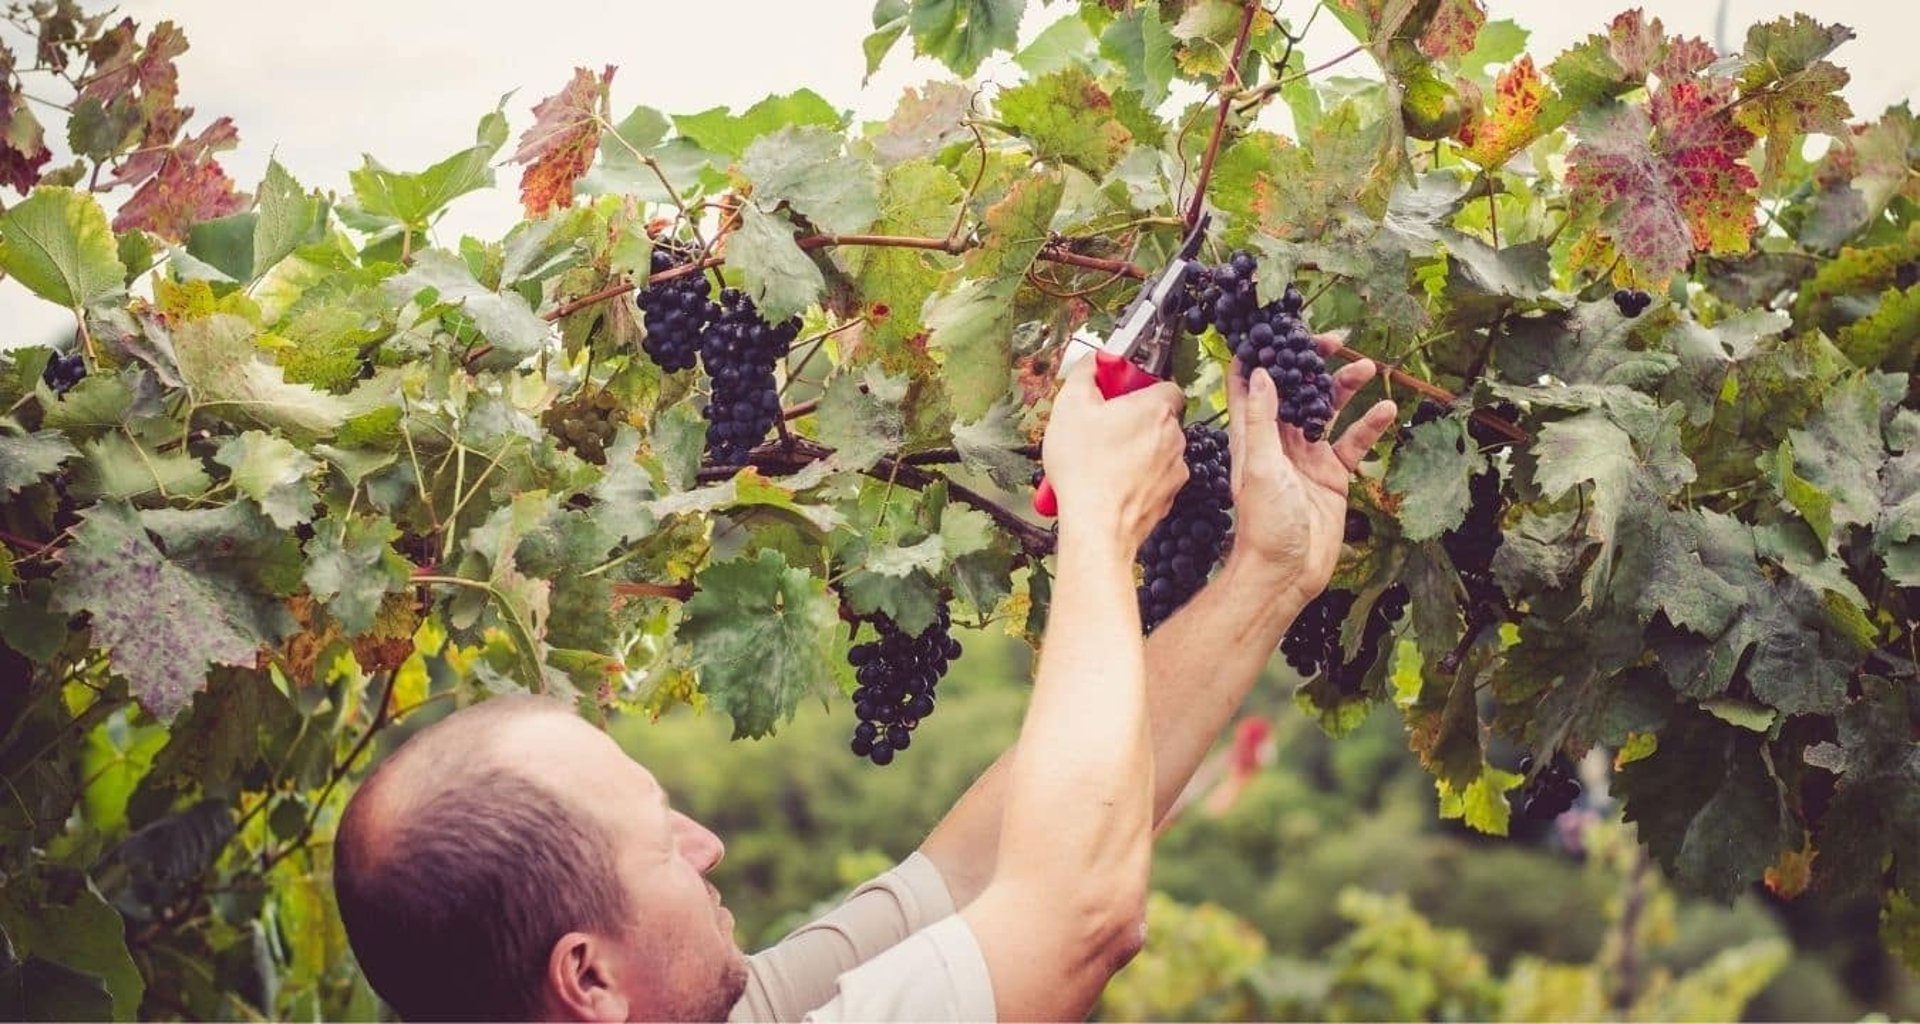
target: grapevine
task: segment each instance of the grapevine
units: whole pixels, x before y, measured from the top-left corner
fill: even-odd
[[[1174,377],[1195,410],[1220,409],[1229,372],[1275,380],[1285,449],[1353,471],[1339,565],[1278,646],[1306,685],[1282,695],[1335,734],[1380,706],[1474,829],[1580,800],[1564,757],[1610,768],[1589,809],[1620,816],[1678,883],[1727,899],[1764,884],[1780,901],[1873,892],[1891,945],[1919,963],[1911,695],[1920,684],[1920,455],[1914,311],[1920,308],[1920,135],[1909,111],[1852,111],[1831,56],[1853,33],[1807,16],[1760,23],[1726,54],[1629,10],[1557,55],[1489,30],[1483,2],[1329,4],[1355,45],[1334,57],[1297,51],[1310,5],[1053,3],[1061,27],[986,94],[968,85],[985,60],[1019,48],[1021,2],[902,2],[846,60],[876,65],[911,50],[954,71],[874,118],[801,89],[745,107],[658,111],[609,70],[581,69],[546,101],[475,111],[437,162],[405,170],[371,158],[340,181],[271,160],[260,180],[236,181],[221,162],[234,147],[265,157],[274,131],[185,108],[175,62],[195,27],[78,14],[76,4],[20,4],[0,53],[0,274],[59,324],[0,351],[0,764],[0,905],[9,913],[0,974],[71,980],[73,1019],[362,1016],[348,960],[279,948],[286,922],[325,922],[325,851],[343,799],[409,714],[519,689],[562,696],[607,719],[698,707],[755,740],[854,692],[853,751],[877,764],[903,755],[958,647],[953,623],[992,623],[1035,643],[1046,629],[1054,533],[1024,511],[1058,360],[1075,335],[1113,331],[1136,293],[1205,217],[1204,266],[1187,281]],[[1219,433],[1189,432],[1190,485],[1139,553],[1141,622],[1151,630],[1191,599],[1232,542]],[[1331,405],[1340,366],[1371,357],[1383,372],[1354,401],[1412,406],[1399,444],[1346,452]],[[525,221],[492,237],[458,237],[446,215],[495,183],[512,163]],[[171,854],[165,901],[88,858],[146,844]],[[1492,759],[1505,743],[1555,757],[1522,790]],[[246,960],[285,971],[244,992],[230,967]],[[1385,73],[1325,82],[1350,57]],[[1293,113],[1283,134],[1261,110],[1283,97]]]

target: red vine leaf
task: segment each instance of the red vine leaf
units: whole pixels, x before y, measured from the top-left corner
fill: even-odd
[[[1662,23],[1656,18],[1649,23],[1640,9],[1636,8],[1617,15],[1610,24],[1607,36],[1608,53],[1627,78],[1638,80],[1643,79],[1651,72],[1668,50]]]
[[[1666,82],[1672,82],[1697,75],[1718,59],[1718,54],[1711,45],[1698,38],[1683,38],[1677,37],[1669,41],[1666,53],[1653,69],[1654,76]]]
[[[110,103],[128,95],[137,88],[142,111],[150,118],[173,106],[178,93],[178,76],[174,60],[188,50],[189,44],[184,34],[170,21],[162,21],[151,30],[144,46],[136,41],[136,24],[129,18],[123,20],[101,37],[89,54],[95,69],[79,92],[78,98]]]
[[[157,155],[158,168],[121,208],[111,225],[115,231],[142,229],[174,242],[182,242],[192,225],[240,211],[246,205],[247,196],[238,192],[212,154],[238,143],[238,134],[229,118],[222,118],[210,125],[196,138],[185,140]]]
[[[1486,12],[1478,0],[1443,0],[1418,42],[1419,49],[1428,56],[1437,59],[1464,55],[1472,51],[1486,19]]]
[[[588,68],[576,68],[572,79],[561,91],[541,101],[533,109],[537,121],[520,137],[519,146],[510,160],[528,165],[521,180],[521,200],[528,217],[538,217],[554,207],[571,207],[574,182],[590,167],[598,146],[601,122],[608,119],[609,86],[617,68],[609,64],[597,80]]]
[[[1607,230],[1613,244],[1636,269],[1657,280],[1683,268],[1694,251],[1733,252],[1745,250],[1754,223],[1756,176],[1741,160],[1754,142],[1753,134],[1736,124],[1729,108],[1729,88],[1724,83],[1684,80],[1661,86],[1647,106],[1620,106],[1580,132],[1582,140],[1571,152],[1568,181],[1574,206],[1590,211],[1612,206],[1619,220]]]

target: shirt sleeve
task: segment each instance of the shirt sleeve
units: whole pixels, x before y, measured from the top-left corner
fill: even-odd
[[[990,972],[977,940],[965,920],[956,913],[920,931],[839,978],[835,996],[805,1017],[808,1022],[892,1021],[991,1022],[997,1019]]]
[[[734,1022],[798,1021],[811,1011],[824,1008],[843,988],[843,976],[946,918],[959,925],[984,978],[984,960],[969,930],[953,915],[955,909],[948,887],[931,860],[916,852],[891,870],[855,889],[841,904],[821,918],[800,927],[777,944],[749,958],[747,987],[729,1017]],[[951,936],[931,955],[964,959]],[[914,979],[914,974],[897,975],[904,982]],[[991,993],[988,989],[986,1005],[991,1016]]]

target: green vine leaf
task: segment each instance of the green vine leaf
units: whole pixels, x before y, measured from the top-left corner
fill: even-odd
[[[1778,181],[1786,167],[1791,150],[1805,133],[1819,132],[1837,136],[1846,134],[1845,121],[1853,115],[1848,102],[1837,93],[1851,80],[1847,72],[1823,58],[1855,34],[1844,25],[1823,25],[1803,13],[1750,27],[1741,59],[1744,64],[1740,74],[1741,106],[1737,120],[1749,131],[1768,140],[1762,179],[1766,185]]]
[[[1116,103],[1126,100],[1109,95],[1084,67],[1070,67],[1002,92],[996,103],[1002,119],[1032,143],[1036,155],[1044,160],[1066,162],[1100,178],[1110,171],[1134,140],[1116,111]]]
[[[307,545],[308,564],[303,581],[314,598],[322,603],[349,636],[357,636],[372,628],[385,596],[406,586],[412,567],[390,546],[402,533],[386,518],[358,518],[328,519],[316,525],[313,539]]]
[[[756,139],[747,147],[740,163],[741,173],[752,183],[756,200],[766,209],[783,202],[826,232],[855,234],[871,225],[879,215],[878,186],[871,164],[845,153],[840,133],[820,127],[788,127]]]
[[[105,502],[90,512],[76,531],[56,578],[55,609],[71,614],[88,613],[95,643],[109,654],[116,671],[126,677],[143,708],[164,721],[172,719],[203,686],[210,665],[251,666],[260,647],[278,641],[284,622],[266,612],[258,595],[232,592],[230,580],[203,574],[206,566],[180,562],[158,548],[133,509],[122,502]]]
[[[374,219],[376,228],[383,222],[413,232],[425,232],[435,217],[454,199],[494,184],[491,162],[507,141],[508,127],[504,115],[497,110],[482,118],[477,128],[475,145],[452,155],[417,173],[394,172],[366,156],[363,167],[349,174],[359,212]]]
[[[1664,866],[1692,888],[1724,900],[1760,879],[1781,851],[1798,847],[1799,835],[1779,794],[1778,783],[1758,755],[1759,737],[1697,714],[1673,729],[1652,755],[1625,766],[1616,777],[1628,801],[1627,820],[1637,824],[1642,838]],[[1658,789],[1661,798],[1645,799]]]
[[[70,459],[78,458],[81,453],[58,431],[44,430],[24,435],[0,435],[0,490],[12,494],[54,472]]]
[[[304,385],[288,382],[279,367],[260,358],[257,328],[239,316],[224,313],[180,325],[175,331],[174,344],[182,380],[191,391],[196,405],[221,419],[279,430],[297,438],[308,440],[330,437],[357,409],[346,400]]]
[[[917,55],[931,57],[942,62],[956,74],[965,77],[974,75],[983,60],[995,52],[1012,50],[1016,47],[1018,30],[1026,0],[912,0],[904,14]],[[870,73],[878,62],[872,58],[870,49]]]
[[[741,158],[755,140],[785,128],[819,127],[838,130],[846,121],[827,101],[811,90],[801,89],[789,94],[769,97],[754,104],[737,116],[724,106],[693,114],[675,116],[672,122],[680,135],[704,150],[733,158]]]
[[[224,443],[213,458],[231,471],[230,479],[239,492],[254,500],[277,526],[288,529],[311,520],[317,497],[309,477],[320,464],[288,441],[259,431],[249,431]]]
[[[431,293],[431,301],[455,305],[472,318],[483,337],[495,348],[497,356],[489,362],[512,364],[537,352],[547,344],[550,328],[533,310],[524,296],[515,290],[496,291],[479,282],[467,264],[455,256],[437,249],[420,254],[411,269],[390,279],[384,286],[390,298],[400,301],[418,298],[422,293]]]
[[[825,279],[819,267],[795,244],[795,227],[782,214],[764,212],[753,202],[741,207],[740,226],[728,241],[727,252],[730,264],[740,272],[747,292],[768,322],[778,322],[801,312],[818,301],[825,291]]]
[[[0,215],[0,269],[42,298],[71,309],[82,309],[123,293],[126,269],[119,260],[118,249],[104,212],[90,195],[79,194],[68,188],[42,187]]]
[[[686,604],[678,635],[691,647],[702,693],[718,708],[733,717],[735,738],[758,738],[773,734],[781,722],[791,720],[802,699],[830,692],[826,684],[846,674],[838,610],[823,582],[803,569],[790,567],[778,552],[762,551],[757,558],[712,564],[695,579],[698,592]]]
[[[1428,541],[1461,524],[1471,503],[1469,480],[1486,467],[1486,460],[1476,445],[1469,443],[1462,420],[1448,417],[1415,427],[1409,440],[1398,446],[1385,482],[1388,489],[1401,497],[1399,511],[1401,525],[1408,541]]]

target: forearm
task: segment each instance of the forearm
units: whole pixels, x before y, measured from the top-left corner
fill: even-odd
[[[1004,795],[991,801],[990,815],[1001,819],[992,849],[1001,862],[1095,876],[1130,858],[1128,850],[1151,826],[1151,742],[1145,690],[1145,667],[1129,557],[1101,533],[1078,534],[1063,525],[1047,636],[1041,650],[1033,695],[1007,769]]]
[[[1171,809],[1260,676],[1282,637],[1306,603],[1289,581],[1270,569],[1229,558],[1216,578],[1148,639],[1146,650],[1149,715],[1152,723],[1155,766],[1154,819],[1157,826]]]
[[[1147,702],[1154,769],[1152,818],[1157,825],[1168,812],[1261,673],[1273,650],[1306,601],[1275,571],[1230,557],[1214,580],[1147,639],[1144,651]],[[1009,770],[1018,747],[1002,755],[975,783],[921,848],[942,872],[958,906],[971,901],[991,879],[996,860]]]

